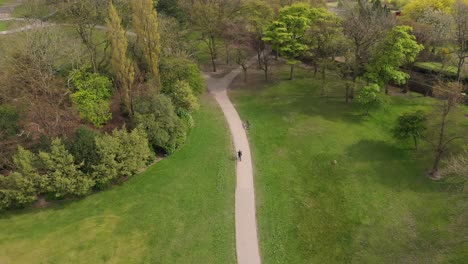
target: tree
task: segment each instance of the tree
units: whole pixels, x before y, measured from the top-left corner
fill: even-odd
[[[105,54],[109,44],[108,39],[101,40],[95,33],[96,33],[97,26],[103,24],[107,15],[108,5],[109,1],[103,0],[83,0],[79,1],[71,1],[65,3],[64,12],[71,21],[76,26],[76,30],[89,55],[93,71],[96,73],[104,67],[104,63],[107,62],[107,56],[102,56],[99,60],[99,50],[102,48]]]
[[[418,141],[422,138],[424,133],[427,129],[426,124],[427,119],[425,115],[422,111],[414,111],[416,112],[407,113],[400,115],[395,126],[393,130],[393,134],[396,139],[402,140],[410,138],[414,139],[413,140],[415,149],[418,149]]]
[[[58,198],[71,195],[74,196],[82,196],[88,193],[90,189],[94,186],[94,181],[89,176],[84,174],[80,169],[83,164],[76,164],[73,156],[68,151],[62,143],[60,139],[53,140],[50,148],[50,152],[39,152],[39,161],[42,172],[41,178],[45,178],[45,184],[42,189]]]
[[[152,0],[135,0],[131,1],[132,5],[133,17],[132,21],[134,30],[137,36],[137,46],[142,53],[145,61],[147,70],[151,75],[157,89],[161,89],[159,66],[159,62],[161,50],[159,28],[159,24],[157,12],[154,7]]]
[[[224,27],[226,21],[230,20],[237,12],[241,6],[241,1],[237,0],[212,0],[208,1],[204,0],[193,0],[186,4],[185,8],[190,10],[191,17],[191,21],[197,30],[201,32],[201,38],[207,45],[211,60],[213,72],[217,71],[216,63],[218,58],[217,38],[219,37]]]
[[[262,52],[265,47],[265,44],[262,38],[263,38],[265,32],[265,28],[270,24],[273,19],[273,10],[269,4],[261,0],[254,0],[252,1],[248,1],[243,3],[240,13],[240,17],[243,22],[246,23],[246,29],[249,34],[249,39],[244,43],[248,43],[251,47],[257,53],[258,67],[261,68],[261,58]]]
[[[367,67],[366,77],[372,81],[377,83],[380,85],[385,87],[385,93],[388,94],[388,84],[391,80],[400,85],[405,84],[410,75],[400,70],[400,67],[406,64],[413,62],[418,54],[424,47],[416,42],[415,36],[411,34],[413,28],[406,26],[397,26],[390,31],[382,42],[378,44],[372,57],[370,62]]]
[[[306,31],[310,28],[310,13],[311,11],[309,5],[305,4],[295,4],[282,8],[280,11],[278,20],[272,22],[266,31],[263,40],[271,44],[274,49],[286,58],[288,63],[291,67],[290,76],[289,80],[293,80],[294,76],[294,68],[297,63],[299,63],[299,57],[307,51],[308,47],[305,38]]]
[[[369,84],[371,85],[365,86],[359,91],[357,98],[357,101],[365,111],[365,115],[367,116],[369,115],[369,111],[374,108],[378,108],[383,102],[382,96],[380,92],[380,87],[376,84]]]
[[[441,105],[436,108],[436,117],[440,118],[437,122],[435,128],[428,130],[434,134],[427,137],[434,150],[434,159],[432,168],[429,174],[430,178],[435,180],[440,179],[440,175],[439,170],[441,161],[448,151],[451,143],[456,140],[461,138],[460,136],[449,133],[448,128],[450,121],[450,115],[457,106],[462,101],[463,97],[461,91],[462,89],[460,83],[440,83],[434,87],[434,92],[442,98],[444,98]]]
[[[42,134],[53,137],[66,133],[75,126],[79,118],[72,109],[68,99],[71,91],[66,88],[65,80],[59,73],[71,65],[79,64],[81,56],[80,49],[81,44],[71,40],[64,32],[55,27],[45,27],[38,30],[33,30],[25,32],[10,40],[3,53],[2,64],[0,87],[0,101],[11,105],[22,110],[21,124],[24,131],[30,134],[33,139],[37,138]]]
[[[452,7],[455,1],[456,0],[413,0],[408,3],[404,8],[403,13],[406,16],[416,21],[421,18],[426,10],[431,9],[437,11],[441,11],[447,14],[450,13]]]
[[[111,44],[112,49],[111,62],[112,69],[116,79],[120,87],[120,93],[122,100],[127,112],[131,115],[133,114],[131,95],[132,97],[132,87],[135,76],[135,71],[133,63],[127,56],[127,51],[128,43],[126,33],[121,24],[121,19],[114,5],[110,2],[109,11],[109,18],[107,22],[108,34]]]
[[[314,67],[314,74],[316,74],[318,70],[318,66],[323,61],[328,61],[343,52],[341,43],[346,42],[341,33],[342,29],[340,25],[340,19],[334,14],[325,9],[319,8],[312,8],[310,13],[311,25],[307,32],[307,40],[309,48],[307,55],[312,58]]]
[[[457,79],[459,83],[462,81],[463,74],[462,70],[464,66],[465,62],[466,55],[468,51],[468,3],[461,0],[457,0],[453,9],[453,17],[455,28],[454,41],[456,45],[456,54],[458,59],[457,68]]]
[[[69,78],[70,82],[75,90],[73,94],[71,95],[72,101],[80,114],[81,118],[94,124],[98,128],[102,127],[107,121],[111,119],[112,115],[109,111],[110,109],[110,103],[109,101],[111,93],[110,94],[111,82],[107,77],[99,75],[98,73],[88,73],[85,67],[84,69],[75,70],[70,73]]]
[[[362,75],[364,68],[368,61],[372,50],[376,43],[378,43],[395,24],[394,16],[390,14],[389,10],[383,7],[375,1],[373,3],[366,0],[358,0],[356,4],[350,2],[345,2],[343,16],[344,20],[343,22],[344,32],[346,36],[351,39],[354,57],[353,76],[353,81],[356,81],[357,78]],[[350,96],[353,97],[353,88]]]

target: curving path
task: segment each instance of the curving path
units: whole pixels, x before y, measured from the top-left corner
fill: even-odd
[[[231,72],[223,78],[214,78],[209,76],[205,76],[209,90],[214,96],[221,107],[227,121],[233,140],[236,151],[241,150],[243,154],[241,162],[237,162],[237,168],[236,172],[237,178],[237,182],[235,196],[235,214],[236,236],[236,242],[237,264],[260,264],[261,262],[258,243],[254,187],[252,163],[249,142],[240,117],[227,95],[227,88],[234,79],[241,71],[240,68]]]
[[[241,68],[234,70],[222,78],[214,78],[209,76],[205,76],[209,91],[214,95],[224,114],[228,123],[236,150],[242,150],[242,161],[237,163],[237,169],[236,171],[237,181],[235,197],[235,215],[236,237],[236,251],[238,264],[260,264],[261,260],[259,251],[256,220],[255,196],[254,191],[253,172],[250,148],[246,133],[239,115],[227,95],[227,88],[237,75],[241,73]],[[53,23],[49,23],[38,20],[30,20],[31,24],[14,30],[0,31],[0,35],[7,35],[53,25]],[[24,20],[10,17],[11,11],[20,1],[15,1],[15,4],[6,9],[0,11],[0,21],[17,20]],[[97,26],[98,29],[106,30],[107,28],[103,26]],[[127,32],[127,35],[135,35],[135,32]]]

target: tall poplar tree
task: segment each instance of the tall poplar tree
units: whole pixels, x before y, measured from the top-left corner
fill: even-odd
[[[160,89],[159,60],[161,51],[158,18],[157,12],[155,8],[152,0],[136,0],[132,1],[131,0],[133,12],[133,28],[137,36],[137,45],[143,54],[144,59],[146,63],[147,69],[154,79],[157,89]]]
[[[121,24],[121,19],[114,5],[110,2],[109,11],[109,18],[107,22],[108,34],[111,44],[112,49],[111,58],[111,66],[120,88],[120,92],[125,108],[131,116],[133,113],[131,98],[131,91],[135,76],[135,70],[132,61],[127,56],[128,41],[126,35],[126,33]]]

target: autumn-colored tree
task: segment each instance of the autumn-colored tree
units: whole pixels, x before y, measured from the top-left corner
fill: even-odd
[[[145,61],[148,73],[150,73],[155,85],[150,86],[160,90],[159,60],[161,51],[160,42],[158,15],[152,0],[131,0],[132,5],[133,17],[132,21],[134,30],[137,36],[137,46],[142,53],[144,61]]]
[[[132,61],[127,56],[127,52],[128,42],[125,30],[124,29],[121,24],[121,19],[114,5],[111,3],[109,7],[109,18],[107,22],[108,34],[111,44],[112,49],[111,60],[112,69],[120,88],[120,94],[127,112],[131,115],[133,114],[131,96],[132,88],[135,77],[135,69]]]

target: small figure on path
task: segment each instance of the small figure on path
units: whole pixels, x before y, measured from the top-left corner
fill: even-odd
[[[240,149],[237,154],[239,162],[240,161],[242,161],[242,152]]]
[[[250,124],[248,120],[246,120],[243,124],[244,129],[247,130],[250,128]]]

